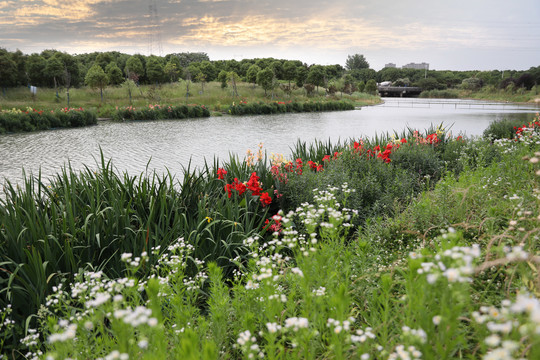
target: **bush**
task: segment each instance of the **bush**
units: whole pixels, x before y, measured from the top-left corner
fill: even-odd
[[[92,111],[80,109],[70,109],[66,108],[55,111],[40,111],[30,108],[25,111],[13,109],[15,110],[4,111],[0,113],[0,133],[7,133],[26,132],[59,128],[77,127],[93,125],[97,124],[97,115]]]
[[[280,102],[266,103],[262,102],[254,103],[241,103],[237,104],[233,103],[229,108],[228,113],[232,115],[247,115],[270,114],[297,112],[335,111],[352,110],[355,108],[353,104],[345,101],[328,101],[324,102],[306,102],[302,103],[294,102]]]
[[[515,131],[517,127],[521,127],[523,125],[522,121],[518,120],[502,119],[490,123],[488,127],[483,131],[483,136],[492,140],[503,139],[507,138],[509,139],[513,139],[516,133]]]
[[[113,121],[147,120],[174,119],[209,117],[211,112],[203,105],[183,105],[175,106],[149,105],[148,107],[142,108],[135,108],[131,106],[116,109],[112,116]]]

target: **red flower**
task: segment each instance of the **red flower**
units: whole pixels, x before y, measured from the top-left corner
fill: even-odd
[[[259,198],[263,206],[263,207],[269,205],[272,201],[272,200],[268,193],[265,192],[260,195],[260,198]]]
[[[250,178],[247,183],[247,187],[252,193],[252,195],[257,196],[261,194],[259,193],[263,190],[262,189],[259,183],[259,178],[256,174],[256,172],[253,172]]]
[[[330,155],[325,155],[322,160],[323,162],[328,161],[330,161],[331,158]]]
[[[302,169],[303,163],[301,159],[302,158],[297,158],[296,161],[296,171],[300,176],[302,173]]]
[[[407,140],[404,138],[403,138],[400,140],[402,144],[407,143]]]
[[[308,160],[308,164],[310,168],[310,169],[315,170],[317,169],[317,163],[314,162],[310,160],[309,162]]]
[[[231,184],[226,184],[224,187],[225,190],[228,194],[228,198],[231,198],[233,185]]]
[[[234,186],[236,191],[238,192],[239,196],[242,196],[243,194],[247,189],[246,185],[240,182],[239,182],[237,178],[235,178],[234,181]]]
[[[224,179],[224,177],[227,173],[227,171],[221,168],[218,168],[217,172],[218,178],[219,179]]]
[[[375,146],[373,150],[376,151],[380,151],[380,146],[378,145],[376,146]]]

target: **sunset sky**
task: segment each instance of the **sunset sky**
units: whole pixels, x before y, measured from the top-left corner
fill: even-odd
[[[534,0],[332,0],[50,0],[0,0],[0,46],[11,51],[18,49],[28,54],[48,49],[62,50],[71,54],[115,50],[130,54],[134,53],[164,55],[174,52],[206,52],[211,60],[265,57],[300,60],[309,64],[344,64],[348,54],[362,53],[374,69],[378,70],[391,61],[399,66],[412,62],[427,62],[433,70],[475,70],[510,69],[523,70],[540,65],[540,0]]]

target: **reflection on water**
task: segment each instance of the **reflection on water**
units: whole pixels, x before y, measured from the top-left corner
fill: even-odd
[[[362,108],[356,111],[232,117],[215,117],[203,119],[122,123],[102,122],[92,127],[0,136],[0,176],[13,181],[20,181],[23,169],[36,175],[40,168],[44,178],[57,173],[60,167],[69,162],[74,169],[81,169],[84,163],[93,169],[100,158],[100,148],[106,159],[111,158],[116,168],[137,176],[147,168],[162,173],[168,170],[173,174],[180,174],[184,165],[201,166],[205,159],[213,161],[214,156],[226,160],[231,153],[243,157],[247,149],[256,149],[260,142],[264,142],[264,149],[268,152],[290,154],[290,148],[298,139],[309,142],[315,139],[330,140],[371,137],[378,133],[401,131],[408,127],[423,130],[432,125],[443,124],[451,129],[454,134],[480,135],[490,122],[503,118],[518,118],[526,122],[532,119],[538,108],[520,105],[457,100],[438,100],[390,98],[382,105]]]

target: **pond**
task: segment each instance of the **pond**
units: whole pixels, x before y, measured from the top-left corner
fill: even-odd
[[[328,140],[368,138],[386,132],[400,132],[408,127],[422,131],[433,125],[442,124],[456,135],[460,134],[472,136],[481,135],[490,122],[503,118],[520,118],[524,123],[531,120],[539,108],[532,105],[525,105],[466,100],[448,100],[387,98],[382,105],[361,108],[353,111],[231,117],[227,116],[202,119],[116,123],[105,121],[91,127],[5,135],[0,135],[0,178],[5,178],[13,182],[20,182],[23,172],[37,174],[40,169],[44,178],[56,174],[63,165],[69,163],[76,170],[86,165],[94,169],[102,151],[106,159],[111,159],[117,169],[136,176],[147,169],[163,173],[168,170],[173,174],[181,174],[183,166],[201,166],[207,158],[211,163],[215,156],[226,161],[231,153],[243,158],[247,149],[256,150],[261,141],[267,154],[276,153],[290,154],[290,149],[298,140],[310,142],[315,139]]]

